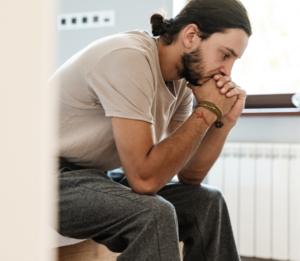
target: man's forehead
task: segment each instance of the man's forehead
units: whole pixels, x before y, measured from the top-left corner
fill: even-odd
[[[225,49],[229,52],[235,57],[237,58],[241,58],[248,44],[249,37],[244,30],[240,29],[229,29],[222,33],[215,33],[216,39],[216,41],[220,43],[220,47]]]

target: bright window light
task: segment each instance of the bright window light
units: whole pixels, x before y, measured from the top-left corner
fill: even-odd
[[[233,68],[232,75],[234,82],[246,89],[248,94],[275,93],[285,93],[300,92],[300,0],[241,0],[248,11],[252,24],[253,34],[250,38],[248,47],[241,60],[237,60]]]
[[[183,7],[187,4],[188,0],[173,0],[173,17],[174,17],[181,11]]]

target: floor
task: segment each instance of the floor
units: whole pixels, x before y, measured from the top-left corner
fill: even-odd
[[[255,258],[241,257],[241,260],[244,261],[274,261],[276,260],[266,259],[259,259]]]

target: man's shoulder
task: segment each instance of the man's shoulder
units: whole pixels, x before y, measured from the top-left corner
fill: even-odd
[[[155,43],[151,37],[147,33],[137,30],[112,35],[107,37],[101,38],[93,42],[77,53],[66,62],[61,68],[80,68],[80,70],[85,72],[86,74],[94,68],[104,57],[117,55],[126,57],[126,53],[130,50],[134,51],[138,56],[147,56],[147,59],[154,59],[156,49]]]
[[[66,70],[73,72],[77,72],[79,71],[86,75],[102,61],[105,56],[114,57],[119,56],[120,58],[125,57],[125,60],[128,55],[138,57],[135,59],[140,59],[143,55],[147,60],[151,60],[155,59],[155,55],[156,47],[155,43],[151,37],[147,33],[137,30],[133,30],[135,31],[130,31],[112,35],[98,39],[87,46],[74,55],[59,68],[57,72],[62,72]]]
[[[143,53],[149,53],[153,52],[153,47],[155,46],[154,42],[150,36],[147,33],[137,30],[134,31],[124,32],[99,39],[87,46],[86,51],[87,53],[91,52],[91,53],[95,52],[96,55],[101,56],[106,55],[114,51],[120,50],[120,51],[128,49],[139,51]]]

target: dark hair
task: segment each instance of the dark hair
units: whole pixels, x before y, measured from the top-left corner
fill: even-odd
[[[150,21],[152,28],[152,32],[153,36],[161,36],[164,44],[169,45],[174,41],[176,41],[178,34],[184,27],[190,24],[196,24],[201,32],[200,37],[204,40],[210,37],[213,33],[224,32],[228,29],[235,28],[243,29],[250,38],[252,31],[247,11],[243,5],[239,0],[191,0],[174,19],[165,19],[165,15],[163,14],[156,13],[151,16]]]

